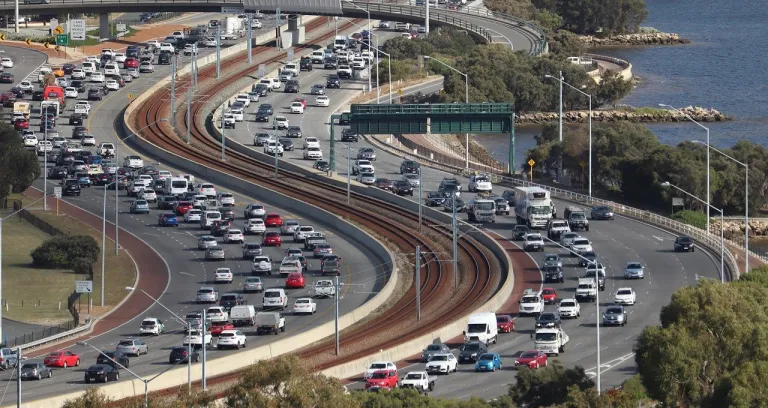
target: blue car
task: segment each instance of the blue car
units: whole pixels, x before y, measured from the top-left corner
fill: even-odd
[[[96,165],[101,164],[103,163],[103,159],[102,156],[96,155],[91,155],[88,160],[89,164],[94,164]]]
[[[160,215],[158,219],[158,225],[161,226],[171,226],[178,227],[179,223],[176,215],[171,213],[167,213]]]
[[[475,371],[494,371],[502,368],[502,363],[500,355],[496,353],[485,353],[479,356],[475,365]]]
[[[90,177],[86,174],[87,175],[78,175],[78,184],[82,187],[80,188],[87,187],[91,188],[91,181]]]

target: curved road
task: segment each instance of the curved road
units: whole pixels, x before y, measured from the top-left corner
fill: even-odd
[[[239,245],[223,244],[228,252],[226,261],[210,263],[203,260],[204,252],[196,250],[197,238],[205,233],[195,224],[171,228],[157,228],[156,217],[160,212],[153,207],[150,215],[134,215],[129,213],[129,204],[133,200],[120,191],[120,226],[134,234],[165,256],[171,279],[167,292],[159,300],[178,315],[203,308],[193,302],[198,287],[211,283],[213,271],[218,267],[230,267],[236,275],[234,284],[216,284],[220,293],[237,292],[245,276],[250,276],[250,261],[241,260]],[[311,224],[328,233],[328,241],[344,259],[344,269],[339,281],[344,284],[355,283],[361,286],[346,286],[342,291],[340,314],[347,313],[374,296],[386,281],[388,268],[386,261],[379,259],[358,243],[333,231],[333,226],[320,224],[313,220],[267,205],[268,211],[279,212],[285,219],[297,219],[303,224]],[[181,325],[172,319],[171,315],[158,305],[113,331],[88,339],[95,347],[112,350],[120,339],[137,334],[141,319],[147,316],[157,317],[165,322],[168,334],[158,337],[145,338],[150,347],[150,355],[132,359],[130,368],[139,375],[149,375],[165,368],[170,348],[182,343]],[[159,66],[154,74],[146,75],[117,92],[113,92],[101,102],[92,103],[90,129],[98,141],[115,141],[114,122],[127,103],[129,92],[136,94],[153,85],[155,81],[169,74],[169,66]],[[23,386],[23,398],[29,400],[84,389],[83,369],[95,362],[96,352],[82,345],[68,348],[82,356],[82,367],[55,371],[53,381],[25,382]],[[247,337],[250,348],[324,323],[333,318],[333,301],[329,299],[318,299],[318,313],[313,316],[286,316],[286,333],[280,337]],[[81,197],[66,197],[65,200],[95,214],[101,214],[103,210],[103,187],[84,189]],[[295,298],[308,295],[311,283],[318,279],[319,260],[311,259],[307,290],[288,290],[289,307]],[[243,225],[242,210],[247,203],[260,201],[258,196],[246,197],[236,194],[237,203],[235,227]],[[282,257],[283,251],[299,245],[288,241],[282,248],[269,248],[264,251],[278,262]],[[67,109],[61,117],[57,129],[64,138],[70,136],[72,127],[65,125],[71,111]],[[108,222],[114,218],[114,193],[109,191],[107,204]],[[265,277],[265,287],[283,287],[283,280],[276,277]],[[261,305],[262,294],[246,294],[247,304]],[[0,404],[15,400],[15,387],[10,387]],[[209,359],[235,352],[211,350],[208,355]],[[10,372],[0,373],[0,381],[10,381]],[[260,242],[260,238],[248,236],[246,242]],[[49,194],[57,181],[49,180]],[[34,185],[42,190],[43,182],[41,178]],[[124,148],[120,157],[133,153]],[[33,126],[37,127],[39,120],[33,120]],[[132,296],[145,296],[139,292]]]
[[[605,291],[601,293],[601,311],[612,302],[613,295],[619,287],[631,287],[637,292],[637,304],[629,308],[629,325],[622,328],[601,328],[602,386],[606,388],[618,385],[635,372],[632,351],[635,339],[646,325],[658,323],[658,314],[662,305],[666,304],[675,290],[682,286],[694,284],[699,277],[718,278],[719,263],[704,251],[677,254],[671,251],[675,235],[627,218],[619,217],[614,221],[593,221],[591,231],[580,234],[590,239],[607,269],[608,278]],[[327,124],[330,115],[340,109],[348,99],[358,94],[365,84],[361,81],[344,81],[340,90],[326,90],[332,102],[329,108],[312,106],[315,97],[308,94],[312,84],[323,83],[329,72],[317,65],[314,71],[300,73],[301,95],[275,92],[261,101],[274,105],[276,114],[287,115],[291,125],[301,125],[305,137],[319,138],[326,160],[329,152],[329,132]],[[470,366],[462,366],[459,374],[438,379],[435,397],[466,398],[473,396],[493,398],[505,392],[511,376],[500,374],[475,374]],[[596,364],[596,311],[593,303],[582,304],[582,318],[564,322],[564,328],[571,338],[568,351],[559,357],[566,365],[581,365],[594,375]],[[533,328],[533,318],[517,319],[518,332],[501,336],[501,343],[491,349],[502,354],[507,370],[511,370],[515,355],[533,347],[529,335]],[[545,284],[556,289],[561,297],[573,297],[579,271],[578,262],[553,244],[549,244],[545,253],[559,253],[564,256],[567,280],[562,284]],[[234,131],[227,130],[226,136],[245,145],[252,145],[252,135],[257,132],[273,133],[269,125],[253,122],[252,116],[249,121],[239,124]],[[377,158],[374,164],[377,177],[398,179],[401,159],[376,148]],[[537,289],[543,286],[537,267],[533,269],[535,279],[527,279],[531,271],[526,269],[531,263],[526,255],[513,257],[517,272],[526,274],[525,287]],[[630,261],[641,261],[646,267],[647,278],[637,281],[623,281],[624,266]],[[498,216],[498,222],[484,226],[494,233],[509,238],[516,219],[512,216]],[[425,167],[423,192],[436,191],[442,178],[454,175]],[[282,160],[310,168],[313,162],[302,158],[301,139],[293,139],[298,148],[293,152],[286,152]],[[347,144],[336,142],[337,175],[346,179]],[[310,105],[303,115],[290,114],[289,105],[297,96],[306,98]],[[350,146],[353,163],[359,147],[371,146],[363,140]],[[441,88],[440,82],[417,88],[423,92],[433,92]],[[518,309],[515,305],[499,312],[516,315]],[[543,254],[531,254],[533,261],[541,261]],[[335,126],[335,135],[339,138],[343,127]],[[557,201],[561,216],[566,203]],[[466,202],[474,194],[464,193],[463,197]],[[402,372],[421,369],[419,364]],[[497,187],[493,191],[499,194],[505,189]],[[462,183],[466,190],[468,180],[463,178]],[[382,103],[386,103],[389,97],[382,95]],[[556,306],[548,306],[546,310],[555,310]],[[248,113],[256,112],[253,104]],[[388,91],[388,86],[383,86],[381,91]],[[250,146],[261,153],[261,148]]]

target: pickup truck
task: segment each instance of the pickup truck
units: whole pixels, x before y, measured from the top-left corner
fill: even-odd
[[[571,232],[570,226],[567,220],[550,220],[549,226],[547,234],[550,239],[559,241],[562,234],[564,233]]]
[[[569,341],[569,336],[560,328],[539,328],[531,335],[534,340],[534,348],[549,355],[554,355],[559,356],[559,354],[565,352],[566,346]]]
[[[285,257],[282,261],[279,270],[279,274],[282,276],[286,276],[292,273],[301,273],[303,270],[301,262],[298,258],[292,257]]]
[[[17,366],[18,362],[18,355],[15,350],[8,348],[2,348],[0,351],[0,369],[5,370],[12,368]]]
[[[256,326],[257,332],[257,336],[266,333],[277,335],[280,331],[285,332],[285,318],[281,316],[279,312],[258,312],[254,319],[254,326]]]
[[[423,371],[418,371],[414,372],[410,372],[405,375],[401,381],[400,386],[404,388],[412,388],[416,390],[420,393],[426,393],[434,390],[435,383],[434,379],[429,377],[428,373]]]
[[[193,348],[202,348],[203,344],[207,347],[211,345],[212,340],[212,336],[208,330],[205,331],[205,335],[202,334],[201,330],[194,329],[190,330],[189,334],[185,336],[182,345],[186,346],[191,344]]]
[[[330,297],[335,296],[335,286],[332,280],[320,280],[315,283],[314,288],[314,292],[315,296],[320,297]]]

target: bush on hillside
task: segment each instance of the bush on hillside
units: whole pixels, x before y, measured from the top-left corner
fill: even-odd
[[[78,269],[74,272],[81,273],[90,273],[90,265],[97,261],[100,253],[100,249],[99,245],[93,237],[84,235],[69,236],[65,235],[60,235],[49,238],[40,246],[31,252],[34,266],[43,268]]]

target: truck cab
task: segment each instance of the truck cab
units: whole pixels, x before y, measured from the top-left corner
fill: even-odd
[[[548,237],[553,240],[558,240],[559,242],[560,237],[563,233],[572,232],[568,220],[557,220],[553,219],[549,221],[547,231]]]
[[[464,332],[464,343],[480,342],[487,345],[491,343],[496,344],[498,339],[498,330],[495,313],[477,313],[469,317],[467,328]]]
[[[564,219],[568,220],[569,223],[572,230],[584,230],[589,231],[589,221],[586,214],[585,210],[579,207],[574,207],[570,206],[565,208],[564,213]]]
[[[469,222],[495,222],[495,216],[496,212],[495,201],[491,199],[478,199],[471,201],[467,209],[467,213]]]
[[[534,340],[534,348],[548,355],[554,355],[559,356],[559,354],[565,352],[566,345],[569,341],[569,337],[561,328],[538,328],[532,336]]]

